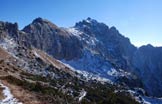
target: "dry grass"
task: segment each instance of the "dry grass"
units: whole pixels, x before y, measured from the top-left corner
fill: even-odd
[[[10,88],[11,92],[14,96],[16,98],[20,100],[20,102],[22,102],[24,104],[42,104],[42,101],[41,103],[39,99],[38,99],[36,94],[31,92],[29,92],[29,91],[24,89],[19,86],[11,84],[4,80],[2,81],[3,83],[4,84]]]
[[[3,89],[5,88],[0,87],[0,100],[4,99],[5,98],[3,94]]]
[[[6,59],[10,57],[11,57],[10,53],[9,55],[8,52],[4,50],[4,49],[0,47],[0,58],[2,59]]]
[[[68,66],[66,66],[57,60],[53,58],[51,57],[53,56],[50,56],[44,52],[40,50],[36,49],[33,50],[37,52],[37,55],[38,53],[41,57],[40,58],[45,62],[50,63],[55,67],[58,69],[60,69],[60,70],[70,74],[73,76],[75,76],[75,73],[73,71],[72,72]]]

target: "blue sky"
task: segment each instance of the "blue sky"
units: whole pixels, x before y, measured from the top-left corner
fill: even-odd
[[[68,27],[72,26],[77,22],[88,17],[90,17],[99,21],[99,22],[103,22],[107,24],[109,26],[114,26],[125,36],[130,38],[131,42],[137,46],[145,45],[146,44],[150,43],[155,46],[162,46],[162,0],[0,0],[0,21],[3,21],[18,22],[19,26],[20,30],[21,29],[26,25],[30,23],[31,23],[34,18],[39,17],[45,18],[51,21],[57,25],[61,27]]]

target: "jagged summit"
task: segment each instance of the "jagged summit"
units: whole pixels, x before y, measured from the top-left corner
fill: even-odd
[[[154,48],[154,46],[150,44],[148,44],[143,46],[147,47]]]
[[[12,23],[0,21],[0,39],[4,38],[5,37],[11,36],[11,35],[15,37],[16,35],[17,37],[18,31],[18,24],[16,23]],[[5,30],[5,31],[4,32],[4,30]]]
[[[80,56],[80,46],[79,39],[72,35],[70,33],[63,29],[56,26],[56,25],[49,21],[45,19],[40,18],[36,18],[32,23],[25,27],[22,31],[23,31],[28,34],[27,39],[28,37],[29,42],[39,49],[41,49],[45,51],[50,54],[55,56],[55,58],[61,59],[64,58],[69,59],[75,57]],[[75,52],[71,52],[72,49],[75,49]],[[55,55],[54,54],[55,52]]]
[[[64,30],[63,32],[58,26],[51,22],[46,19],[44,19],[40,17],[37,18],[32,21],[33,22],[23,28],[22,31],[26,32],[27,33],[36,32],[36,30],[41,30],[39,29],[44,30],[45,30],[53,32],[56,31],[57,32],[61,32],[61,34],[64,34]]]
[[[40,22],[44,21],[44,19],[40,17],[37,18],[33,20],[33,24],[35,22]]]
[[[97,23],[98,21],[89,17],[86,19],[85,20],[86,22],[91,23]],[[83,19],[83,21],[84,21],[84,20]]]
[[[113,27],[110,27],[110,30],[114,31],[118,31],[115,26],[111,26]]]
[[[83,20],[76,23],[75,26],[75,27],[80,28],[93,27],[99,25],[97,26],[102,25],[107,26],[103,23],[101,23],[96,20],[89,17],[87,19],[83,19]]]
[[[17,30],[18,30],[18,23],[16,21],[15,23],[7,22],[0,21],[0,29],[2,30],[8,28],[13,28]]]
[[[33,23],[53,23],[48,20],[40,17],[39,17],[35,18],[32,22]]]
[[[35,19],[34,19],[31,24],[28,25],[42,26],[46,26],[45,25],[50,27],[53,28],[57,28],[59,27],[50,21],[46,19],[44,19],[40,17],[39,17]]]

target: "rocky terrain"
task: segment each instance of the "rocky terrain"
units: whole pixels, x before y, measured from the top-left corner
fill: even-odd
[[[149,103],[145,101],[143,96],[147,96],[162,97],[162,89],[161,76],[162,68],[161,64],[162,60],[162,48],[149,45],[138,48],[131,44],[130,40],[122,35],[115,27],[110,27],[93,19],[88,18],[75,24],[75,26],[68,28],[61,28],[46,19],[36,18],[33,22],[20,31],[18,28],[18,23],[13,24],[6,22],[0,22],[0,59],[1,77],[2,83],[10,88],[13,95],[19,102],[26,104],[64,104],[68,103],[73,104],[106,104],[104,103],[113,104],[128,104]],[[32,97],[33,101],[30,100]]]
[[[106,73],[110,72],[112,68],[119,72],[124,71],[133,74],[134,77],[124,78],[130,80],[135,80],[138,82],[136,86],[139,87],[143,87],[150,96],[155,96],[160,97],[162,93],[157,93],[162,91],[161,86],[162,85],[160,81],[161,77],[160,73],[162,68],[161,65],[157,64],[161,62],[161,53],[160,51],[161,47],[152,47],[153,50],[157,50],[159,49],[158,53],[155,58],[154,55],[148,54],[152,51],[148,47],[144,48],[144,52],[145,51],[142,56],[140,53],[142,47],[138,48],[131,44],[130,40],[122,35],[115,27],[109,27],[103,23],[101,23],[93,19],[88,18],[75,24],[75,26],[68,28],[58,28],[55,24],[52,28],[52,23],[46,20],[41,18],[37,18],[29,25],[25,27],[22,31],[30,34],[27,38],[28,41],[37,42],[39,43],[29,43],[37,48],[43,50],[55,58],[58,59],[64,63],[66,63],[76,69],[81,70],[87,71],[100,76],[105,77],[112,80],[121,80],[121,78],[117,78]],[[152,63],[147,60],[149,59],[143,59],[143,55],[146,57],[148,56],[152,57],[151,61],[156,60]],[[148,74],[149,77],[151,73],[151,76],[148,81],[145,81]],[[149,87],[152,83],[154,80],[154,87]],[[140,86],[140,80],[143,83]],[[35,36],[34,37],[30,36],[31,34]],[[42,41],[38,40],[42,38]],[[149,69],[154,71],[148,71]],[[43,47],[36,46],[40,45]],[[129,80],[125,82],[130,82]],[[155,62],[156,64],[152,64]],[[137,70],[141,70],[140,72]],[[55,39],[57,40],[50,40]]]

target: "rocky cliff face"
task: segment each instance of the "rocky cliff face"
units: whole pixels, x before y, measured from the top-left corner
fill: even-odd
[[[84,34],[80,35],[82,41],[85,42],[86,46],[85,44],[84,46],[88,47],[89,50],[92,50],[98,52],[100,56],[104,59],[106,59],[112,63],[116,65],[116,67],[124,69],[129,69],[129,61],[132,57],[134,52],[136,51],[136,47],[131,44],[128,38],[127,38],[120,34],[118,30],[114,27],[109,28],[108,26],[103,23],[101,23],[93,19],[89,18],[87,18],[87,19],[77,23],[76,24],[73,28],[74,28],[82,32]]]
[[[128,76],[120,71],[119,72],[120,69],[126,71],[130,72],[131,65],[130,61],[132,57],[134,52],[136,51],[136,47],[133,46],[130,42],[128,38],[126,38],[120,34],[116,28],[114,27],[109,28],[108,26],[93,19],[89,18],[86,18],[88,19],[79,22],[73,27],[66,29],[65,30],[77,37],[80,41],[83,46],[82,52],[82,56],[78,59],[66,60],[61,60],[61,61],[70,65],[76,69],[87,71],[100,76],[105,77],[114,81],[118,80],[121,77],[125,75],[127,76],[127,81],[133,78]],[[110,74],[109,75],[109,71],[111,73],[113,69],[120,73],[121,76],[117,76]],[[133,80],[137,80],[139,79],[135,79]]]
[[[94,55],[96,55],[103,59],[107,59],[113,63],[119,68],[128,69],[128,65],[131,64],[126,60],[131,58],[132,54],[136,49],[130,42],[129,39],[121,35],[115,27],[111,27],[109,30],[109,27],[102,23],[97,22],[97,21],[90,18],[87,19],[77,23],[74,27],[66,29],[60,28],[48,21],[41,18],[37,18],[29,25],[25,27],[22,31],[23,31],[28,34],[27,35],[26,40],[28,41],[34,46],[45,51],[51,55],[58,59],[70,60],[77,59],[81,58],[85,56],[86,52],[82,52],[85,51],[89,51]]]
[[[0,38],[2,39],[8,36],[15,37],[17,36],[18,32],[18,27],[17,23],[14,24],[6,22],[0,22],[0,34],[1,32]]]
[[[161,82],[162,76],[162,47],[154,47],[150,45],[146,45],[148,46],[143,46],[141,47],[136,51],[134,56],[133,57],[133,64],[136,69],[135,72],[136,70],[136,72],[139,76],[143,83],[145,88],[149,95],[156,96],[160,96],[158,97],[162,96],[162,80]]]
[[[64,59],[68,60],[73,59],[80,57],[81,53],[82,46],[77,38],[71,34],[58,27],[50,22],[46,20],[41,18],[36,18],[32,23],[25,27],[22,31],[26,33],[27,33],[27,35],[26,40],[35,47],[39,49],[43,50],[49,54],[54,56],[55,58],[60,59]]]

